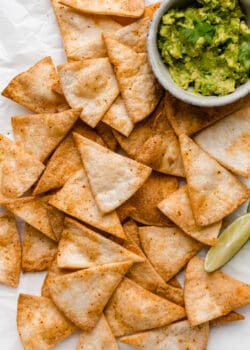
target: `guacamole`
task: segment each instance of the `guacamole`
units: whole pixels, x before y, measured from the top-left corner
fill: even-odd
[[[250,77],[250,29],[245,22],[242,10],[237,0],[198,0],[189,7],[182,9],[170,9],[163,17],[159,27],[158,38],[158,47],[164,61],[169,67],[170,74],[177,85],[186,90],[190,87],[193,88],[193,92],[208,96],[211,95],[225,95],[234,91],[236,87],[248,81]]]

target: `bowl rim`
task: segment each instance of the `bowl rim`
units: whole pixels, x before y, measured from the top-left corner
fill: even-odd
[[[163,1],[155,13],[150,24],[148,33],[147,38],[147,49],[149,61],[153,71],[157,79],[163,87],[173,95],[179,99],[187,103],[203,107],[213,107],[226,105],[234,102],[247,95],[250,91],[250,80],[240,86],[233,92],[227,95],[223,96],[204,96],[200,94],[195,94],[187,90],[180,88],[173,80],[170,75],[168,71],[168,67],[164,63],[159,52],[157,44],[157,35],[158,29],[162,16],[171,8],[177,5],[181,0],[163,0]],[[191,1],[186,0],[186,4]]]

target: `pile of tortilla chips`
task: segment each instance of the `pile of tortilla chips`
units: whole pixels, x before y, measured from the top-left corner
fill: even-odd
[[[219,271],[208,274],[204,270],[204,261],[196,255],[204,246],[214,246],[225,218],[250,197],[250,191],[237,176],[250,177],[250,95],[231,105],[217,108],[202,108],[188,105],[163,92],[151,71],[146,52],[146,37],[151,18],[159,3],[144,9],[144,0],[51,0],[63,40],[67,61],[56,69],[50,57],[43,58],[27,71],[13,78],[2,94],[37,114],[11,117],[15,142],[0,134],[0,204],[7,210],[0,217],[0,282],[17,288],[21,269],[24,273],[48,270],[39,296],[20,294],[17,308],[17,327],[24,349],[33,350],[50,349],[77,330],[81,331],[77,350],[119,350],[117,339],[138,349],[151,350],[181,349],[206,350],[210,327],[245,318],[233,310],[250,303],[250,286]],[[22,242],[16,225],[15,216],[19,217],[25,224]],[[176,279],[176,275],[185,268],[184,288]]]

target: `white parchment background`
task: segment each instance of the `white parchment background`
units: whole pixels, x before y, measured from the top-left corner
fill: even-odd
[[[0,0],[0,91],[6,86],[10,79],[20,72],[28,68],[40,59],[51,54],[55,64],[63,63],[65,58],[58,29],[49,0]],[[21,280],[18,289],[13,289],[0,285],[0,350],[21,350],[22,348],[16,329],[16,302],[19,293],[40,294],[40,288],[44,277],[44,273],[29,273],[21,276]],[[211,334],[209,340],[208,350],[250,350],[250,307],[245,307],[239,311],[246,316],[246,320],[219,327],[211,330]],[[247,244],[241,251],[223,270],[232,276],[250,284],[250,244]],[[27,110],[0,96],[0,132],[11,137],[10,117],[14,115],[27,114]],[[75,334],[54,348],[58,350],[72,350],[76,348],[78,334]],[[121,344],[121,349],[132,349],[129,347]],[[245,211],[245,205],[238,214]]]

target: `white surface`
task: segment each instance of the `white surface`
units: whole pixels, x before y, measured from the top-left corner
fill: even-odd
[[[0,65],[1,69],[0,80],[0,91],[6,86],[10,79],[20,72],[28,68],[41,58],[48,55],[52,56],[56,64],[64,63],[64,55],[58,30],[49,0],[1,0],[0,13]],[[0,285],[0,350],[21,350],[22,348],[16,329],[15,319],[16,315],[16,301],[19,293],[40,294],[40,289],[45,273],[29,273],[21,276],[20,284],[17,290]],[[212,329],[209,341],[208,350],[250,350],[250,307],[245,307],[239,311],[246,316],[247,320]],[[247,244],[244,248],[223,270],[231,275],[243,281],[250,283],[250,244]],[[10,116],[28,112],[25,109],[0,96],[0,109],[1,113],[0,122],[0,132],[10,136]],[[76,348],[78,333],[55,347],[56,350],[72,350]],[[120,349],[125,350],[132,349],[125,345],[122,345]]]

